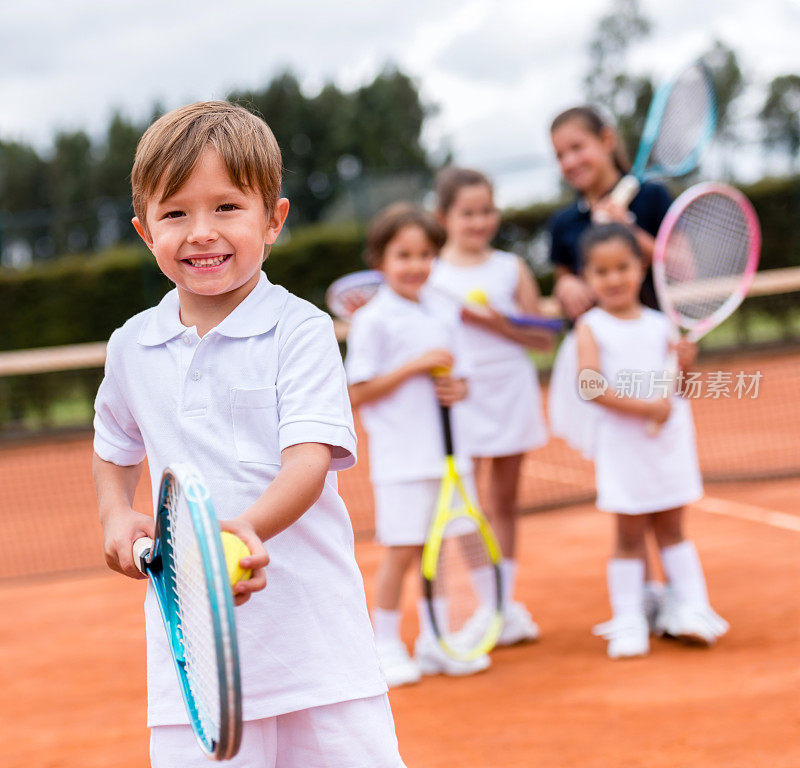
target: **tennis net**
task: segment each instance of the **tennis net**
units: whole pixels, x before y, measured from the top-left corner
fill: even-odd
[[[91,436],[92,398],[101,379],[105,348],[101,343],[46,350],[30,350],[0,354],[0,511],[7,548],[0,562],[0,580],[36,576],[47,576],[102,567],[101,535],[91,477]],[[691,399],[697,429],[700,463],[706,482],[767,479],[800,474],[800,399],[796,391],[800,368],[800,268],[760,273],[741,309],[702,343]],[[525,456],[520,489],[520,506],[527,511],[546,509],[593,499],[593,466],[559,439],[552,439],[546,446]],[[339,475],[341,491],[348,505],[357,537],[369,538],[373,531],[373,502],[368,477],[366,438],[358,425],[360,445],[358,466]],[[135,500],[138,510],[147,511],[151,502],[146,473]],[[539,361],[543,388],[547,391],[549,357]]]

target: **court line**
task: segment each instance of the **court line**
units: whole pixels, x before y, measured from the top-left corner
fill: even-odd
[[[773,527],[796,532],[800,532],[800,517],[779,511],[739,502],[707,496],[691,506],[706,512],[761,523]]]

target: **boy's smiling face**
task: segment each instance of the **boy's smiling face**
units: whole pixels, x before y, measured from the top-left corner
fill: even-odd
[[[146,228],[136,217],[133,221],[134,227],[153,253],[160,269],[177,286],[182,304],[187,300],[199,307],[203,297],[223,297],[231,300],[230,312],[259,281],[265,246],[274,244],[284,223],[289,205],[286,199],[279,200],[273,212],[267,212],[259,190],[241,190],[236,186],[219,154],[210,146],[200,156],[186,183],[168,198],[162,200],[163,187],[159,188],[148,202],[146,210]]]

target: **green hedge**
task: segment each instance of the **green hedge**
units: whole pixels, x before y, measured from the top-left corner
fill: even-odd
[[[103,340],[130,316],[156,303],[169,286],[144,246],[129,245],[98,254],[66,257],[22,272],[0,271],[0,349],[6,350]],[[362,268],[363,230],[353,225],[316,225],[298,230],[274,247],[265,268],[271,279],[322,307],[325,288],[338,276]],[[800,178],[764,181],[745,189],[759,213],[763,231],[762,269],[800,265]],[[497,243],[499,247],[512,248],[525,243],[542,230],[551,214],[562,202],[505,211]],[[550,279],[546,277],[539,279],[544,293],[551,291]]]

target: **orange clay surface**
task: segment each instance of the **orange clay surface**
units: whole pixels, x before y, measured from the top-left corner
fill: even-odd
[[[603,573],[611,539],[611,519],[586,505],[532,515],[521,519],[519,596],[530,606],[544,633],[540,643],[495,651],[490,671],[465,679],[427,678],[420,684],[390,693],[402,752],[409,768],[558,768],[798,768],[800,762],[800,530],[794,529],[800,484],[797,480],[707,487],[716,511],[690,510],[687,529],[700,548],[714,607],[732,623],[731,632],[710,651],[655,639],[649,658],[620,662],[606,660],[603,641],[591,637],[590,625],[609,617]],[[141,768],[148,764],[145,719],[145,669],[142,609],[143,585],[111,573],[97,573],[68,579],[6,583],[0,590],[3,621],[0,627],[0,736],[3,768]],[[369,587],[381,553],[371,544],[359,544],[356,551]],[[416,630],[410,594],[403,633],[410,642]],[[767,522],[758,521],[764,510],[786,513]]]

